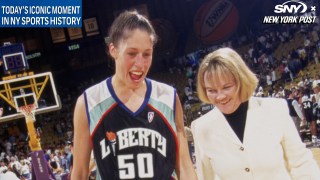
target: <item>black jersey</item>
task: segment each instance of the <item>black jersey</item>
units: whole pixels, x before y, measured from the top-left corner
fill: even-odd
[[[90,125],[91,141],[99,175],[101,179],[156,179],[161,180],[166,179],[170,179],[174,171],[176,160],[177,143],[175,121],[174,123],[175,92],[174,88],[161,83],[146,79],[147,89],[145,100],[140,108],[135,112],[131,112],[117,97],[113,89],[111,82],[111,78],[92,87],[85,91],[85,96],[89,121]]]
[[[302,99],[302,109],[303,109],[306,120],[309,122],[314,120],[313,111],[313,105],[312,98],[307,96],[303,96]]]

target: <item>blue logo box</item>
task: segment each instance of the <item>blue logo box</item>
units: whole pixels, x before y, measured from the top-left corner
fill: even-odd
[[[82,0],[0,0],[0,27],[48,27],[53,28],[74,27],[82,27]]]

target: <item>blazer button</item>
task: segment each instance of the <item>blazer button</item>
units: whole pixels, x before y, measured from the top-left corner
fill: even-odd
[[[244,151],[244,148],[242,147],[239,148],[241,149],[239,150]]]
[[[245,168],[245,171],[248,172],[251,170],[249,168]]]

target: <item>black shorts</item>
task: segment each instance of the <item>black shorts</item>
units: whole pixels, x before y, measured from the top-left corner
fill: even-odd
[[[306,121],[309,122],[316,121],[316,116],[315,118],[312,111],[309,111],[311,112],[306,111],[305,116]]]

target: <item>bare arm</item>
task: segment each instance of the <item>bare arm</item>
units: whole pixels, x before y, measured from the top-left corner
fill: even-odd
[[[75,107],[74,114],[74,142],[73,161],[73,165],[71,179],[74,180],[86,180],[88,179],[88,175],[90,156],[91,149],[90,146],[90,134],[89,130],[87,117],[86,112],[84,96],[82,94],[78,99]]]
[[[178,95],[176,95],[176,108],[175,121],[177,130],[178,148],[178,156],[176,164],[176,169],[179,180],[193,180],[197,179],[196,174],[194,169],[189,155],[189,151],[187,141],[187,137],[184,130],[183,115],[182,107]]]

